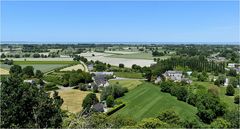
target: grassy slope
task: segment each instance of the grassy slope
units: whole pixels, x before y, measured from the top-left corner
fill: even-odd
[[[115,114],[120,114],[125,116],[129,116],[136,120],[140,120],[144,118],[151,117],[156,117],[159,112],[164,110],[171,109],[175,110],[184,119],[190,119],[194,117],[197,111],[196,108],[184,102],[180,101],[179,101],[174,97],[169,94],[161,92],[159,87],[155,86],[152,84],[144,82],[144,83],[133,90],[127,93],[124,97],[120,98],[121,99],[125,102],[126,102],[126,106],[122,109],[121,109]]]
[[[114,74],[118,77],[128,78],[139,79],[143,79],[144,77],[143,78],[142,73],[126,72],[114,72]]]
[[[138,80],[110,80],[110,82],[109,80],[110,84],[116,84],[118,81],[119,85],[120,85],[124,87],[126,87],[130,90],[134,89],[135,88],[139,85],[142,84],[142,81]]]

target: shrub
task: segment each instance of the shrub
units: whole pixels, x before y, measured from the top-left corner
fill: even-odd
[[[233,96],[235,92],[234,87],[232,85],[228,85],[230,86],[227,86],[226,91],[226,95],[231,96]]]
[[[168,123],[163,122],[156,118],[146,118],[144,119],[137,124],[137,128],[166,128],[170,126],[167,124]]]
[[[125,106],[124,102],[123,104],[118,105],[113,108],[106,113],[108,115],[110,115],[114,113],[119,110]]]
[[[44,88],[46,91],[56,90],[60,89],[56,86],[57,85],[53,83],[49,83],[47,84],[46,84]]]
[[[240,102],[240,96],[238,95],[234,97],[234,103],[239,104]]]
[[[109,95],[106,100],[106,103],[107,107],[113,107],[114,105],[114,99],[112,95]]]

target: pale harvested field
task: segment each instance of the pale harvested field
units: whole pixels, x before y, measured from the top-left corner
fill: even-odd
[[[9,73],[9,71],[4,69],[0,68],[0,75],[8,75]]]
[[[81,64],[77,64],[77,65],[72,66],[61,69],[60,71],[69,71],[81,69],[83,71],[85,71],[85,67]]]
[[[135,52],[123,51],[103,51],[106,53],[119,54],[124,54],[122,55],[127,54],[134,54],[139,52]]]
[[[96,56],[110,56],[114,54],[105,53],[95,52],[88,52],[79,54],[78,55],[86,57],[92,57],[92,53],[93,54]]]
[[[117,66],[121,63],[125,65],[125,67],[131,68],[133,64],[136,64],[142,67],[147,66],[151,66],[149,65],[156,63],[152,60],[142,59],[133,59],[119,58],[109,57],[99,56],[97,57],[85,57],[89,60],[97,61],[98,60],[102,62],[107,63],[112,65]]]
[[[82,104],[83,100],[86,96],[88,94],[92,92],[88,91],[82,91],[75,89],[63,89],[65,90],[60,90],[58,91],[60,96],[61,96],[62,99],[63,97],[64,102],[61,108],[64,110],[67,110],[73,113],[76,113],[81,111],[82,109]],[[100,94],[97,94],[97,97],[100,98]]]

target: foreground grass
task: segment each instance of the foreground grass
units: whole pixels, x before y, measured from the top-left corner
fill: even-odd
[[[82,109],[82,104],[83,100],[86,96],[88,94],[93,92],[87,91],[83,91],[75,89],[63,89],[65,90],[60,90],[58,91],[60,96],[61,96],[62,99],[63,97],[64,102],[61,108],[64,110],[67,110],[73,113],[76,113],[81,111]],[[97,94],[98,99],[100,98],[100,94]]]
[[[138,80],[110,80],[110,82],[109,80],[110,84],[118,84],[124,87],[128,88],[128,90],[131,90],[135,88],[141,84],[142,84],[142,81]]]
[[[118,111],[113,115],[119,114],[125,116],[129,116],[138,121],[144,118],[151,117],[156,117],[160,111],[163,111],[168,109],[172,109],[176,111],[183,119],[191,119],[195,117],[197,112],[196,108],[184,102],[180,101],[178,101],[176,97],[171,96],[170,94],[161,92],[159,87],[156,86],[150,83],[144,82],[144,83],[137,87],[133,90],[128,92],[124,97],[120,98],[120,99],[126,103],[126,106]]]
[[[140,79],[144,79],[144,76],[143,78],[142,73],[128,72],[114,72],[114,74],[118,77],[127,78]]]

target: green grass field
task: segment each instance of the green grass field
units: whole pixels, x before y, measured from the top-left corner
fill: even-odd
[[[118,77],[128,78],[139,79],[143,79],[144,77],[143,78],[142,73],[126,72],[114,72],[114,74]]]
[[[35,64],[33,65],[37,64],[52,64],[50,65],[55,64],[76,64],[79,62],[69,61],[14,61],[14,64],[21,65]]]
[[[154,57],[153,57],[151,53],[134,53],[132,54],[125,54],[121,55],[119,54],[111,55],[110,57],[120,58],[135,59],[147,59],[151,60],[155,58],[166,59],[170,57],[168,56]]]
[[[148,83],[144,82],[144,83],[137,87],[133,90],[126,93],[124,97],[120,98],[120,99],[126,103],[126,106],[115,113],[114,115],[120,114],[120,115],[132,117],[134,119],[138,121],[144,118],[151,117],[155,117],[159,114],[158,113],[164,110],[171,109],[175,110],[183,119],[190,119],[194,118],[197,111],[198,110],[194,107],[184,102],[180,101],[178,101],[176,97],[171,96],[170,94],[161,92],[159,87],[156,86],[150,83]]]
[[[118,81],[118,84],[124,87],[126,87],[130,90],[134,89],[135,88],[141,84],[142,84],[142,81],[138,80],[109,80],[109,83],[112,84],[116,84]]]

